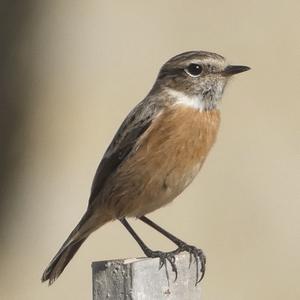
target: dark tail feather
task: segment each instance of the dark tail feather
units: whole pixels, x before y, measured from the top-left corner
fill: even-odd
[[[42,276],[42,282],[49,280],[49,285],[51,285],[59,276],[63,271],[69,262],[73,257],[80,247],[85,240],[87,238],[84,238],[80,240],[62,248],[50,263],[46,270],[44,272]]]
[[[56,255],[52,260],[43,274],[41,280],[43,282],[49,280],[49,285],[51,285],[59,276],[63,271],[69,262],[89,235],[91,233],[102,225],[107,222],[97,222],[95,227],[94,219],[88,210],[87,213],[84,215],[79,223],[71,233]]]
[[[85,238],[73,244],[71,244],[65,248],[60,251],[59,252],[53,259],[43,274],[42,278],[42,282],[49,280],[49,285],[51,285],[63,271],[69,262],[75,254],[85,240]]]

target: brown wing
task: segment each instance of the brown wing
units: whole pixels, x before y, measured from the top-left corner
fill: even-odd
[[[123,122],[105,153],[98,167],[92,184],[91,193],[89,200],[89,206],[90,206],[103,187],[110,175],[114,173],[121,163],[125,160],[127,156],[135,150],[135,145],[139,138],[146,130],[150,125],[153,119],[157,114],[161,107],[153,102],[149,101],[147,98],[137,105],[130,113]]]

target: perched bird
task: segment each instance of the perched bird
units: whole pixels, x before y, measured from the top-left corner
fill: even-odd
[[[203,51],[190,51],[178,55],[172,58],[163,65],[153,86],[149,93],[129,114],[123,122],[105,153],[98,167],[93,181],[87,210],[78,224],[64,243],[43,274],[42,281],[53,283],[62,272],[82,244],[92,232],[111,220],[119,220],[133,236],[147,257],[159,257],[163,266],[168,260],[177,276],[175,260],[175,254],[185,250],[195,257],[197,264],[197,283],[203,278],[205,270],[205,257],[202,250],[187,244],[174,236],[144,216],[170,202],[184,190],[193,180],[201,168],[216,138],[220,122],[220,101],[227,82],[232,75],[249,70],[249,67],[243,66],[228,65],[223,57],[217,54]],[[139,219],[161,233],[177,245],[176,250],[170,252],[154,251],[147,247],[126,220],[127,217],[134,217]],[[198,271],[198,261],[202,262],[201,267]]]

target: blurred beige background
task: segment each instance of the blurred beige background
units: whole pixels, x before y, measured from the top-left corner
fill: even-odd
[[[216,52],[225,56],[232,63],[250,65],[252,70],[235,78],[229,85],[223,98],[221,131],[217,142],[198,178],[173,204],[150,215],[153,219],[179,237],[204,249],[208,259],[207,274],[203,282],[203,300],[300,299],[300,242],[299,137],[300,81],[299,1],[240,1],[236,0],[218,1],[35,1],[1,1],[1,37],[5,50],[1,55],[1,159],[0,300],[31,299],[91,299],[91,261],[140,256],[142,251],[118,222],[108,224],[88,239],[57,282],[52,287],[39,283],[42,272],[85,210],[93,176],[100,159],[117,128],[130,109],[145,96],[151,87],[162,64],[172,56],[184,51],[200,49]],[[132,223],[152,248],[171,249],[172,245],[136,220]]]

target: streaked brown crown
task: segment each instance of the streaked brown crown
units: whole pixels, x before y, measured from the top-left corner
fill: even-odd
[[[203,51],[190,51],[175,56],[166,62],[161,68],[154,86],[152,92],[160,92],[164,90],[171,89],[184,94],[184,95],[194,97],[199,97],[199,101],[204,101],[206,107],[215,107],[217,103],[221,98],[228,79],[231,75],[248,70],[248,67],[240,66],[228,66],[223,56],[214,53]]]

